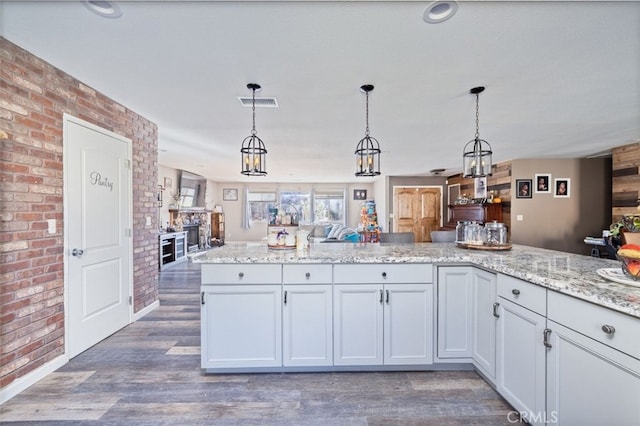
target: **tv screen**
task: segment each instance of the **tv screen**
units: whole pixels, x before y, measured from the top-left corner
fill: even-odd
[[[206,190],[206,178],[183,170],[180,174],[179,186],[180,190],[181,208],[205,208],[206,206],[205,198]]]

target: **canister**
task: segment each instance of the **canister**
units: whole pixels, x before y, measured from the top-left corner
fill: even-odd
[[[507,244],[507,229],[504,224],[496,221],[485,223],[485,227],[487,236],[486,244],[494,246]]]
[[[473,222],[467,221],[458,221],[456,227],[456,241],[459,242],[464,242],[465,240],[465,228]]]

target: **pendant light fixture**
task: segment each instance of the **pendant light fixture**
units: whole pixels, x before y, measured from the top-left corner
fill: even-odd
[[[242,157],[241,159],[242,163],[241,173],[248,176],[266,176],[266,157],[267,151],[263,142],[257,135],[255,123],[255,92],[262,88],[259,84],[251,83],[246,86],[252,91],[252,106],[253,122],[251,135],[245,138],[242,143],[241,153]]]
[[[373,85],[364,85],[359,89],[366,94],[366,124],[365,137],[358,142],[355,152],[356,158],[356,168],[355,177],[367,177],[380,175],[380,154],[381,152],[379,142],[374,138],[370,136],[369,125],[369,92],[373,91],[374,87]]]
[[[491,176],[492,172],[492,152],[491,145],[486,141],[479,138],[479,94],[485,90],[483,86],[471,88],[470,93],[476,95],[476,127],[475,138],[467,143],[464,148],[463,155],[463,177],[467,178],[471,178]]]

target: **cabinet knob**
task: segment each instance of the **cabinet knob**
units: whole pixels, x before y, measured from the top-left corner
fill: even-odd
[[[244,277],[244,273],[243,272],[239,272],[238,276],[240,277],[238,278],[243,278]]]
[[[606,325],[606,324],[602,326],[602,331],[607,334],[609,334],[611,335],[615,333],[615,327],[611,325]]]
[[[387,273],[386,272],[382,272],[382,277],[385,278],[387,277]]]
[[[306,272],[305,275],[306,278],[309,279],[311,275],[310,272]]]
[[[520,290],[518,289],[513,289],[512,292],[512,294],[516,296],[520,295]]]

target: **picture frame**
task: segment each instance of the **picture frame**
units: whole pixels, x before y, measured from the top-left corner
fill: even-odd
[[[531,179],[516,179],[516,198],[532,198],[532,193],[531,189],[533,180]]]
[[[356,200],[366,200],[367,196],[367,190],[363,189],[354,189],[353,194],[353,199]]]
[[[223,201],[237,201],[238,199],[238,189],[236,188],[223,188]]]
[[[172,187],[172,179],[169,177],[164,177],[164,188],[167,189],[171,189]]]
[[[555,178],[554,181],[554,198],[570,198],[570,178]]]
[[[534,192],[537,194],[542,194],[546,193],[550,194],[552,192],[551,187],[551,174],[535,174],[535,188]]]
[[[485,177],[479,177],[474,179],[474,198],[477,199],[483,199],[487,198],[487,178]]]

